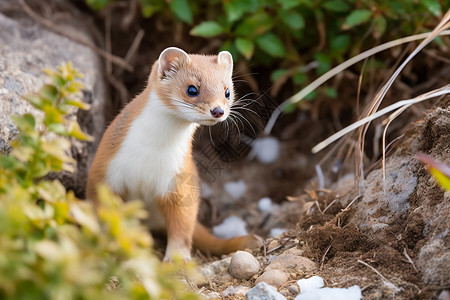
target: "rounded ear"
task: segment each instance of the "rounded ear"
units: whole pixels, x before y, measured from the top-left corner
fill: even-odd
[[[226,66],[226,67],[232,74],[233,68],[233,59],[231,53],[227,51],[221,51],[218,55],[218,64]]]
[[[159,61],[158,73],[160,77],[167,76],[171,72],[176,72],[179,68],[181,63],[185,62],[188,63],[190,62],[190,58],[186,52],[176,47],[170,47],[162,51],[159,57],[158,63]]]

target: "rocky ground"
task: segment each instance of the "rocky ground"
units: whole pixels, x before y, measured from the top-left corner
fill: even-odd
[[[353,181],[346,176],[329,190],[318,191],[311,188],[292,202],[285,201],[278,205],[274,204],[269,212],[260,210],[257,204],[260,197],[271,195],[270,189],[277,188],[266,180],[282,167],[282,162],[265,165],[255,161],[245,163],[245,167],[231,166],[229,171],[209,185],[210,189],[209,198],[233,198],[224,191],[224,183],[237,179],[243,180],[247,188],[232,205],[219,201],[213,210],[220,216],[216,222],[220,222],[224,215],[235,215],[245,220],[250,231],[267,236],[270,228],[276,227],[289,229],[285,233],[266,240],[264,248],[251,252],[257,258],[244,259],[244,265],[250,261],[254,261],[253,271],[246,275],[236,275],[231,263],[234,258],[228,257],[218,260],[200,255],[196,256],[207,279],[199,284],[198,288],[210,299],[244,299],[248,291],[260,282],[265,282],[276,288],[286,299],[293,299],[300,292],[296,281],[316,275],[323,277],[326,287],[350,287],[358,284],[365,299],[431,299],[448,299],[448,289],[450,285],[448,270],[450,266],[450,193],[443,191],[415,157],[415,153],[424,152],[445,163],[450,165],[450,98],[437,101],[437,107],[430,111],[423,120],[409,126],[403,138],[395,145],[396,151],[387,159],[386,178],[383,182],[381,169],[377,168],[368,174],[364,182],[364,192],[359,196],[353,186]],[[205,215],[211,216],[211,205],[204,205]],[[294,156],[291,160],[302,160]]]

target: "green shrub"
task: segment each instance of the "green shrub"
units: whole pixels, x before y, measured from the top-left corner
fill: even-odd
[[[0,155],[0,299],[56,299],[60,300],[87,299],[198,299],[193,293],[187,292],[175,274],[181,270],[179,264],[162,264],[152,252],[152,238],[139,221],[147,216],[142,203],[137,201],[124,203],[104,186],[99,189],[99,203],[95,207],[91,202],[77,200],[72,192],[67,192],[58,180],[51,181],[42,179],[47,173],[74,169],[74,161],[67,154],[71,145],[66,136],[89,141],[89,136],[82,132],[78,124],[66,116],[76,107],[87,110],[89,106],[78,99],[81,84],[75,80],[81,76],[70,64],[64,64],[55,71],[46,71],[52,82],[44,85],[36,95],[29,95],[25,98],[43,114],[38,118],[30,114],[12,116],[19,130],[19,137],[13,144],[13,149],[9,156]]]
[[[187,24],[192,35],[209,39],[218,37],[222,43],[222,50],[229,50],[235,59],[252,60],[252,66],[264,65],[274,70],[271,77],[274,82],[284,83],[289,80],[298,88],[305,85],[314,78],[326,72],[334,65],[348,58],[377,45],[383,40],[389,40],[429,30],[439,21],[443,11],[450,7],[450,0],[360,0],[243,0],[211,1],[199,0],[195,1],[181,0],[140,0],[142,14],[146,17],[165,15],[170,11],[174,21],[181,21]],[[86,0],[94,8],[99,9],[115,0]],[[337,93],[330,87],[318,90],[325,95]],[[317,62],[311,71],[311,61]]]

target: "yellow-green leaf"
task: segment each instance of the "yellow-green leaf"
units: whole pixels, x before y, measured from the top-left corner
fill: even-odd
[[[79,125],[76,121],[74,121],[70,123],[68,129],[68,135],[77,139],[85,141],[92,141],[93,139],[93,137],[87,134],[82,131]]]

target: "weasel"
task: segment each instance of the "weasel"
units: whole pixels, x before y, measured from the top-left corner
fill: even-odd
[[[164,50],[154,64],[144,91],[128,104],[108,127],[100,143],[89,173],[86,192],[88,200],[97,201],[96,187],[100,184],[107,184],[113,192],[125,200],[142,199],[149,211],[149,226],[151,230],[165,231],[167,235],[167,245],[164,260],[172,260],[176,255],[186,260],[191,260],[191,245],[202,251],[216,255],[227,254],[240,249],[257,247],[261,245],[260,238],[254,235],[225,239],[216,238],[196,220],[200,199],[198,174],[192,155],[192,142],[194,134],[199,125],[213,125],[225,120],[230,115],[230,108],[235,96],[232,79],[233,63],[231,54],[227,51],[222,51],[216,56],[192,55],[178,48],[171,47]]]

